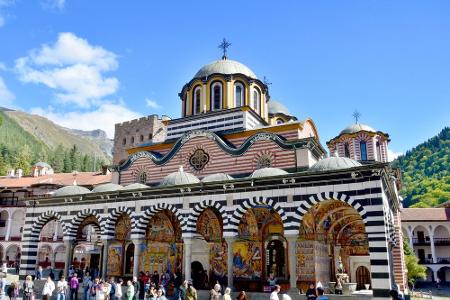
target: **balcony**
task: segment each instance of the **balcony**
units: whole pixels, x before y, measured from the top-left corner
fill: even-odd
[[[419,259],[419,263],[422,264],[450,264],[450,257],[446,257],[448,258],[438,258],[436,259],[436,263],[433,263],[433,260],[428,258],[423,259]]]
[[[446,245],[450,245],[450,238],[434,238],[434,242],[435,246]]]
[[[429,237],[425,237],[427,238],[413,238],[413,245],[430,245],[430,241]]]

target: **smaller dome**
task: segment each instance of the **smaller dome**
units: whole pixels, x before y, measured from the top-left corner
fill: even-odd
[[[58,189],[53,192],[52,196],[55,197],[70,196],[75,195],[79,195],[91,193],[92,192],[88,189],[84,187],[75,185],[71,185],[73,186],[65,186]]]
[[[121,190],[130,190],[145,189],[150,187],[144,184],[138,183],[134,183],[129,185],[128,185],[121,188]]]
[[[160,186],[185,185],[199,183],[200,181],[196,176],[190,173],[186,172],[184,172],[183,167],[180,167],[179,171],[175,172],[172,173],[166,176],[160,184]]]
[[[274,168],[268,167],[267,168],[263,168],[255,170],[250,177],[251,178],[258,178],[267,177],[285,175],[290,173],[278,168]]]
[[[109,192],[116,191],[122,189],[122,186],[117,184],[111,183],[107,183],[105,184],[99,185],[95,187],[92,191],[93,193],[102,192]]]
[[[360,166],[362,166],[362,164],[352,159],[344,157],[330,157],[321,160],[316,163],[312,166],[311,166],[309,170],[318,172],[320,171],[324,171],[337,170],[350,168]]]
[[[224,181],[233,180],[234,178],[227,174],[223,173],[219,173],[215,174],[212,174],[205,177],[204,177],[201,181],[205,183],[209,182]]]
[[[52,168],[48,163],[44,162],[38,162],[34,164],[33,167],[40,167],[44,168],[45,167],[50,169]]]
[[[270,100],[268,103],[268,110],[269,114],[283,114],[287,116],[292,116],[292,115],[289,111],[283,104],[279,102],[274,100]]]
[[[194,76],[194,78],[203,78],[217,73],[218,74],[230,75],[235,74],[242,74],[248,77],[255,79],[257,78],[255,74],[246,66],[239,62],[233,60],[225,59],[220,59],[222,60],[217,60],[202,67]]]
[[[355,133],[361,131],[376,132],[376,130],[369,126],[364,124],[359,124],[352,124],[348,126],[340,132],[340,135],[345,134],[350,134]]]

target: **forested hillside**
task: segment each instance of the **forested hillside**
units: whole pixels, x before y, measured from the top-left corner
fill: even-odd
[[[403,179],[403,187],[400,192],[404,199],[403,203],[405,207],[432,207],[444,202],[450,200],[450,165],[449,161],[450,147],[450,127],[445,127],[438,135],[419,145],[393,161],[393,166],[401,168]]]
[[[105,163],[103,159],[81,152],[76,145],[70,147],[63,147],[62,144],[52,147],[46,144],[22,128],[17,122],[2,111],[0,111],[0,176],[5,175],[10,168],[18,169],[22,169],[25,175],[30,174],[31,166],[38,161],[48,162],[53,167],[55,172],[89,171],[100,170],[101,165]]]

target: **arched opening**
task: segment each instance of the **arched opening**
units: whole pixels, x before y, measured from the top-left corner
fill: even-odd
[[[45,269],[52,266],[52,262],[54,261],[53,255],[53,251],[51,246],[47,244],[46,244],[39,246],[38,255],[38,265],[43,267]]]
[[[199,86],[197,86],[194,90],[193,94],[193,98],[192,105],[193,103],[192,110],[192,115],[196,115],[201,113],[201,94],[202,88]]]
[[[168,272],[172,274],[181,274],[182,267],[183,247],[181,236],[181,226],[177,217],[172,211],[165,209],[154,214],[149,221],[146,228],[145,243],[141,249],[141,254],[139,260],[139,265],[138,270],[160,275]],[[173,292],[170,290],[165,292],[170,295]]]
[[[125,275],[132,276],[132,263],[131,266],[131,270],[129,267],[125,266],[130,259],[129,254],[131,253],[126,254],[125,250],[132,250],[129,247],[130,242],[131,226],[131,219],[125,212],[119,216],[115,225],[115,239],[110,242],[108,246],[107,272],[109,276],[121,276]],[[134,254],[134,245],[132,249]]]
[[[210,108],[212,111],[219,110],[222,108],[223,96],[222,82],[214,82],[211,86]]]
[[[349,145],[346,141],[346,143],[344,143],[344,156],[348,158],[350,158],[350,152]]]
[[[238,237],[235,243],[233,243],[233,269],[234,285],[240,289],[254,291],[261,291],[266,284],[268,279],[271,274],[276,278],[278,284],[287,285],[287,280],[289,275],[287,269],[287,244],[284,235],[284,230],[282,221],[280,215],[270,206],[264,205],[261,205],[248,209],[241,219],[238,228]]]
[[[245,106],[245,90],[244,85],[240,82],[236,82],[234,85],[234,93],[235,107]]]
[[[46,223],[41,230],[39,238],[40,242],[51,242],[62,241],[63,239],[63,231],[61,223],[57,220],[56,219],[52,219]]]
[[[450,268],[449,266],[445,266],[441,268],[440,268],[437,273],[437,277],[439,278],[441,283],[450,283]]]
[[[61,245],[57,247],[54,252],[54,268],[63,270],[65,265],[65,259],[66,251],[67,251],[65,246],[63,245]]]
[[[359,266],[356,270],[356,278],[357,288],[358,290],[367,289],[367,291],[370,287],[370,281],[371,283],[370,276],[370,272],[368,268],[364,266]]]
[[[367,145],[365,141],[360,141],[360,153],[361,159],[362,161],[366,161],[367,159]]]
[[[97,219],[94,215],[91,215],[86,217],[80,224],[77,230],[75,244],[74,244],[72,265],[76,269],[88,270],[92,274],[100,274],[100,262],[102,249],[101,238],[101,231],[99,223]]]
[[[212,285],[218,282],[223,286],[227,284],[227,248],[226,243],[223,239],[223,221],[219,212],[214,208],[208,207],[198,216],[196,229],[197,235],[193,242],[192,249],[200,249],[192,258],[193,261],[197,261],[202,265],[202,269],[191,270],[191,274],[195,288],[202,289],[208,289],[212,287]]]
[[[323,285],[331,282],[343,282],[347,280],[351,282],[358,282],[357,268],[362,265],[370,267],[368,240],[363,221],[358,212],[348,204],[342,201],[334,200],[326,200],[312,206],[304,216],[301,223],[299,240],[297,244],[297,269],[298,281],[301,288],[304,289],[311,283],[316,283],[320,281]],[[361,282],[360,289],[366,289],[362,284],[367,284]],[[363,272],[362,269],[358,272]]]
[[[256,88],[254,88],[253,91],[252,108],[259,114],[257,115],[261,115],[261,105],[260,101],[261,95],[260,91]]]
[[[13,213],[11,226],[10,233],[10,240],[14,241],[18,241],[22,239],[21,238],[23,227],[22,227],[24,223],[24,211],[22,210],[18,210]]]
[[[413,232],[413,240],[412,238],[413,243],[414,249],[419,260],[419,263],[423,264],[428,263],[432,263],[432,256],[430,244],[431,244],[430,239],[429,232],[427,228],[421,225],[417,225],[419,226],[414,227]]]
[[[8,211],[4,210],[0,212],[0,240],[4,240],[6,236],[7,232],[7,228],[8,220],[9,216]]]
[[[123,273],[126,274],[131,274],[133,273],[134,259],[134,255],[135,247],[133,243],[129,243],[126,248],[125,259],[125,263]]]
[[[9,267],[13,267],[17,264],[15,263],[19,263],[21,255],[21,251],[19,245],[13,244],[6,249],[6,257],[5,255],[7,266]]]

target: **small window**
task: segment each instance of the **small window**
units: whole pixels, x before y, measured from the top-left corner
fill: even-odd
[[[151,140],[152,138],[152,134],[149,134],[148,136],[148,140]]]
[[[242,84],[238,82],[238,83],[235,84],[235,106],[238,107],[243,106],[245,101],[244,100],[244,88]]]
[[[144,136],[142,135],[140,135],[140,141],[141,143],[144,139]]]
[[[381,154],[381,146],[379,142],[377,140],[376,144],[376,148],[377,156],[378,161],[382,161]]]
[[[279,125],[284,123],[285,122],[281,119],[279,117],[276,121],[276,124]]]
[[[222,103],[222,84],[219,82],[217,82],[212,85],[211,104],[210,102],[211,108],[211,110],[217,110],[221,109]]]
[[[255,89],[253,92],[253,101],[252,105],[254,110],[259,114],[261,114],[260,103],[260,95],[259,91]]]
[[[350,154],[349,145],[350,144],[346,143],[344,145],[344,155],[345,157],[350,158]]]
[[[201,110],[201,87],[196,87],[194,91],[193,111],[193,115],[200,114]]]
[[[141,172],[139,175],[139,183],[144,184],[146,184],[147,180],[147,173],[145,172]]]
[[[123,145],[126,145],[126,138],[123,138]]]
[[[366,161],[367,159],[367,150],[366,143],[365,141],[361,141],[360,143],[360,147],[361,159],[362,161]]]
[[[134,144],[135,139],[133,138],[135,137],[131,137],[131,144]]]

